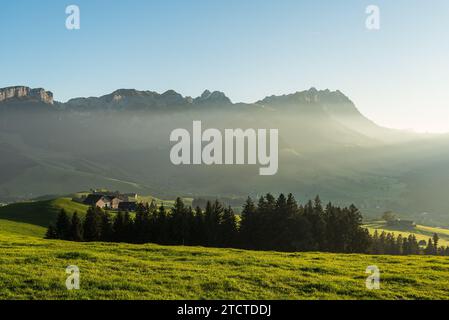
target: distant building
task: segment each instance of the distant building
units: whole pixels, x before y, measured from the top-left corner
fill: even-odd
[[[86,198],[83,203],[90,206],[102,208],[102,209],[111,208],[111,198],[108,198],[110,197],[99,194],[91,194],[86,197]]]
[[[118,210],[121,211],[127,211],[129,212],[136,211],[137,207],[137,202],[120,202],[118,206]]]
[[[118,191],[113,192],[101,190],[91,190],[90,194],[82,200],[82,204],[83,203],[90,206],[98,207],[104,209],[118,210],[131,211],[135,211],[138,195],[135,193],[130,193],[122,194]]]
[[[111,209],[114,209],[115,210],[119,208],[119,204],[122,202],[123,202],[123,200],[117,197],[114,197],[111,201]]]

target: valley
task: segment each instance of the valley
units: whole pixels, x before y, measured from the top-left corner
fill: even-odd
[[[171,199],[178,195],[185,197],[217,197],[244,198],[248,194],[256,196],[269,189],[276,193],[292,191],[297,199],[304,201],[318,194],[336,204],[347,205],[353,203],[362,210],[366,217],[374,218],[391,209],[422,224],[437,226],[449,226],[449,204],[445,201],[449,178],[446,167],[449,156],[449,136],[418,134],[380,127],[362,115],[349,98],[339,91],[311,89],[288,95],[268,97],[252,104],[232,103],[223,93],[206,91],[201,97],[190,99],[170,90],[162,94],[149,91],[119,90],[102,97],[72,99],[66,103],[55,102],[51,104],[26,98],[6,100],[0,103],[0,176],[0,202],[8,203],[33,199],[45,195],[61,195],[94,187],[153,195],[160,198]],[[218,165],[175,166],[170,160],[170,133],[177,128],[189,128],[195,120],[201,120],[204,127],[222,130],[229,128],[277,128],[279,132],[278,172],[273,176],[259,176],[259,165],[222,166]]]

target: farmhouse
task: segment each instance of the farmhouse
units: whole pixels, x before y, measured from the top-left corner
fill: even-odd
[[[114,197],[111,201],[111,203],[110,208],[113,209],[117,209],[119,208],[119,204],[123,201],[120,198],[116,197]]]
[[[120,202],[118,206],[118,210],[123,211],[136,211],[137,207],[137,203],[135,202]]]
[[[82,202],[83,203],[89,206],[99,207],[100,208],[105,209],[129,211],[135,211],[137,204],[137,198],[139,196],[135,193],[130,193],[122,194],[119,192],[101,191],[91,190],[90,194],[86,196]]]
[[[91,194],[86,197],[86,198],[83,203],[90,206],[97,207],[105,209],[106,208],[111,208],[112,200],[107,196],[106,196],[99,194]]]

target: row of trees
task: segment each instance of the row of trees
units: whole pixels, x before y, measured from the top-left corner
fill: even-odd
[[[198,208],[194,209],[185,206],[182,200],[178,198],[172,208],[168,210],[162,205],[158,208],[155,202],[148,204],[138,204],[134,217],[128,212],[119,212],[114,215],[97,207],[89,207],[83,222],[75,211],[71,218],[64,210],[59,213],[55,224],[48,228],[46,237],[50,239],[59,239],[75,241],[94,241],[140,243],[156,243],[166,245],[199,245],[215,247],[233,247],[238,245],[238,229],[236,216],[231,208],[225,208],[217,201],[213,203],[208,202],[205,210]]]
[[[317,251],[345,253],[402,254],[444,254],[448,249],[438,249],[438,241],[432,241],[433,248],[422,250],[415,238],[395,238],[393,234],[376,233],[372,237],[362,225],[362,215],[355,206],[341,208],[330,203],[324,208],[319,197],[300,206],[291,194],[286,197],[282,194],[276,199],[270,193],[259,199],[256,205],[250,197],[246,202],[239,220],[231,208],[223,206],[219,201],[207,202],[204,209],[197,206],[195,210],[186,206],[180,198],[176,200],[172,208],[168,210],[162,205],[158,207],[155,203],[138,205],[134,216],[127,212],[119,212],[113,215],[98,208],[91,207],[82,221],[76,212],[71,217],[63,210],[59,213],[55,225],[50,226],[47,232],[47,238],[77,241],[94,241],[140,243],[155,243],[165,245],[184,245],[218,247],[229,247],[259,250],[294,251]]]
[[[423,240],[418,241],[415,235],[410,235],[407,237],[403,237],[400,233],[397,237],[392,233],[387,233],[384,231],[380,234],[376,229],[371,241],[372,242],[369,253],[376,254],[403,255],[417,255],[421,254],[430,255],[440,255],[449,256],[449,247],[439,246],[439,236],[435,233],[432,238],[429,238],[427,242]]]

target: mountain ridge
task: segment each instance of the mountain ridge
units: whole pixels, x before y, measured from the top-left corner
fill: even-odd
[[[65,102],[53,101],[53,93],[41,88],[35,89],[25,86],[15,86],[11,87],[0,88],[0,103],[28,97],[33,98],[38,98],[39,101],[51,104],[55,103],[60,106],[76,107],[85,104],[89,105],[93,102],[112,103],[119,103],[124,100],[136,98],[141,99],[147,99],[148,104],[154,103],[159,105],[168,104],[176,105],[189,104],[195,105],[209,103],[220,103],[226,105],[256,105],[263,106],[277,100],[281,101],[290,100],[299,103],[340,102],[351,102],[351,100],[339,90],[331,91],[329,89],[319,90],[313,87],[311,89],[283,95],[272,95],[251,103],[245,103],[241,102],[233,103],[229,97],[222,91],[210,91],[206,89],[200,96],[193,98],[189,96],[184,96],[174,90],[168,90],[162,93],[149,90],[125,89],[126,88],[118,89],[108,94],[99,96],[81,97],[72,98]]]
[[[80,113],[85,113],[132,112],[145,113],[149,111],[160,113],[211,110],[218,110],[226,112],[232,112],[237,116],[250,116],[249,112],[256,110],[261,112],[272,111],[279,113],[290,114],[295,118],[313,116],[330,117],[341,125],[366,136],[385,142],[394,142],[420,135],[409,132],[382,127],[366,117],[360,112],[351,99],[339,90],[332,91],[328,89],[318,90],[314,87],[310,89],[282,95],[272,95],[252,103],[232,102],[223,91],[212,91],[206,90],[199,96],[195,98],[184,96],[174,90],[168,90],[162,93],[148,90],[126,89],[118,89],[110,93],[97,97],[81,97],[73,98],[65,102],[54,102],[52,93],[43,89],[33,89],[22,86],[0,88],[0,98],[2,91],[7,99],[0,99],[0,108],[4,103],[9,104],[9,108],[1,108],[0,111],[20,110],[25,112],[40,111],[52,112],[56,110]],[[50,105],[52,108],[41,107],[25,104],[29,101]],[[28,106],[21,108],[21,104]]]

